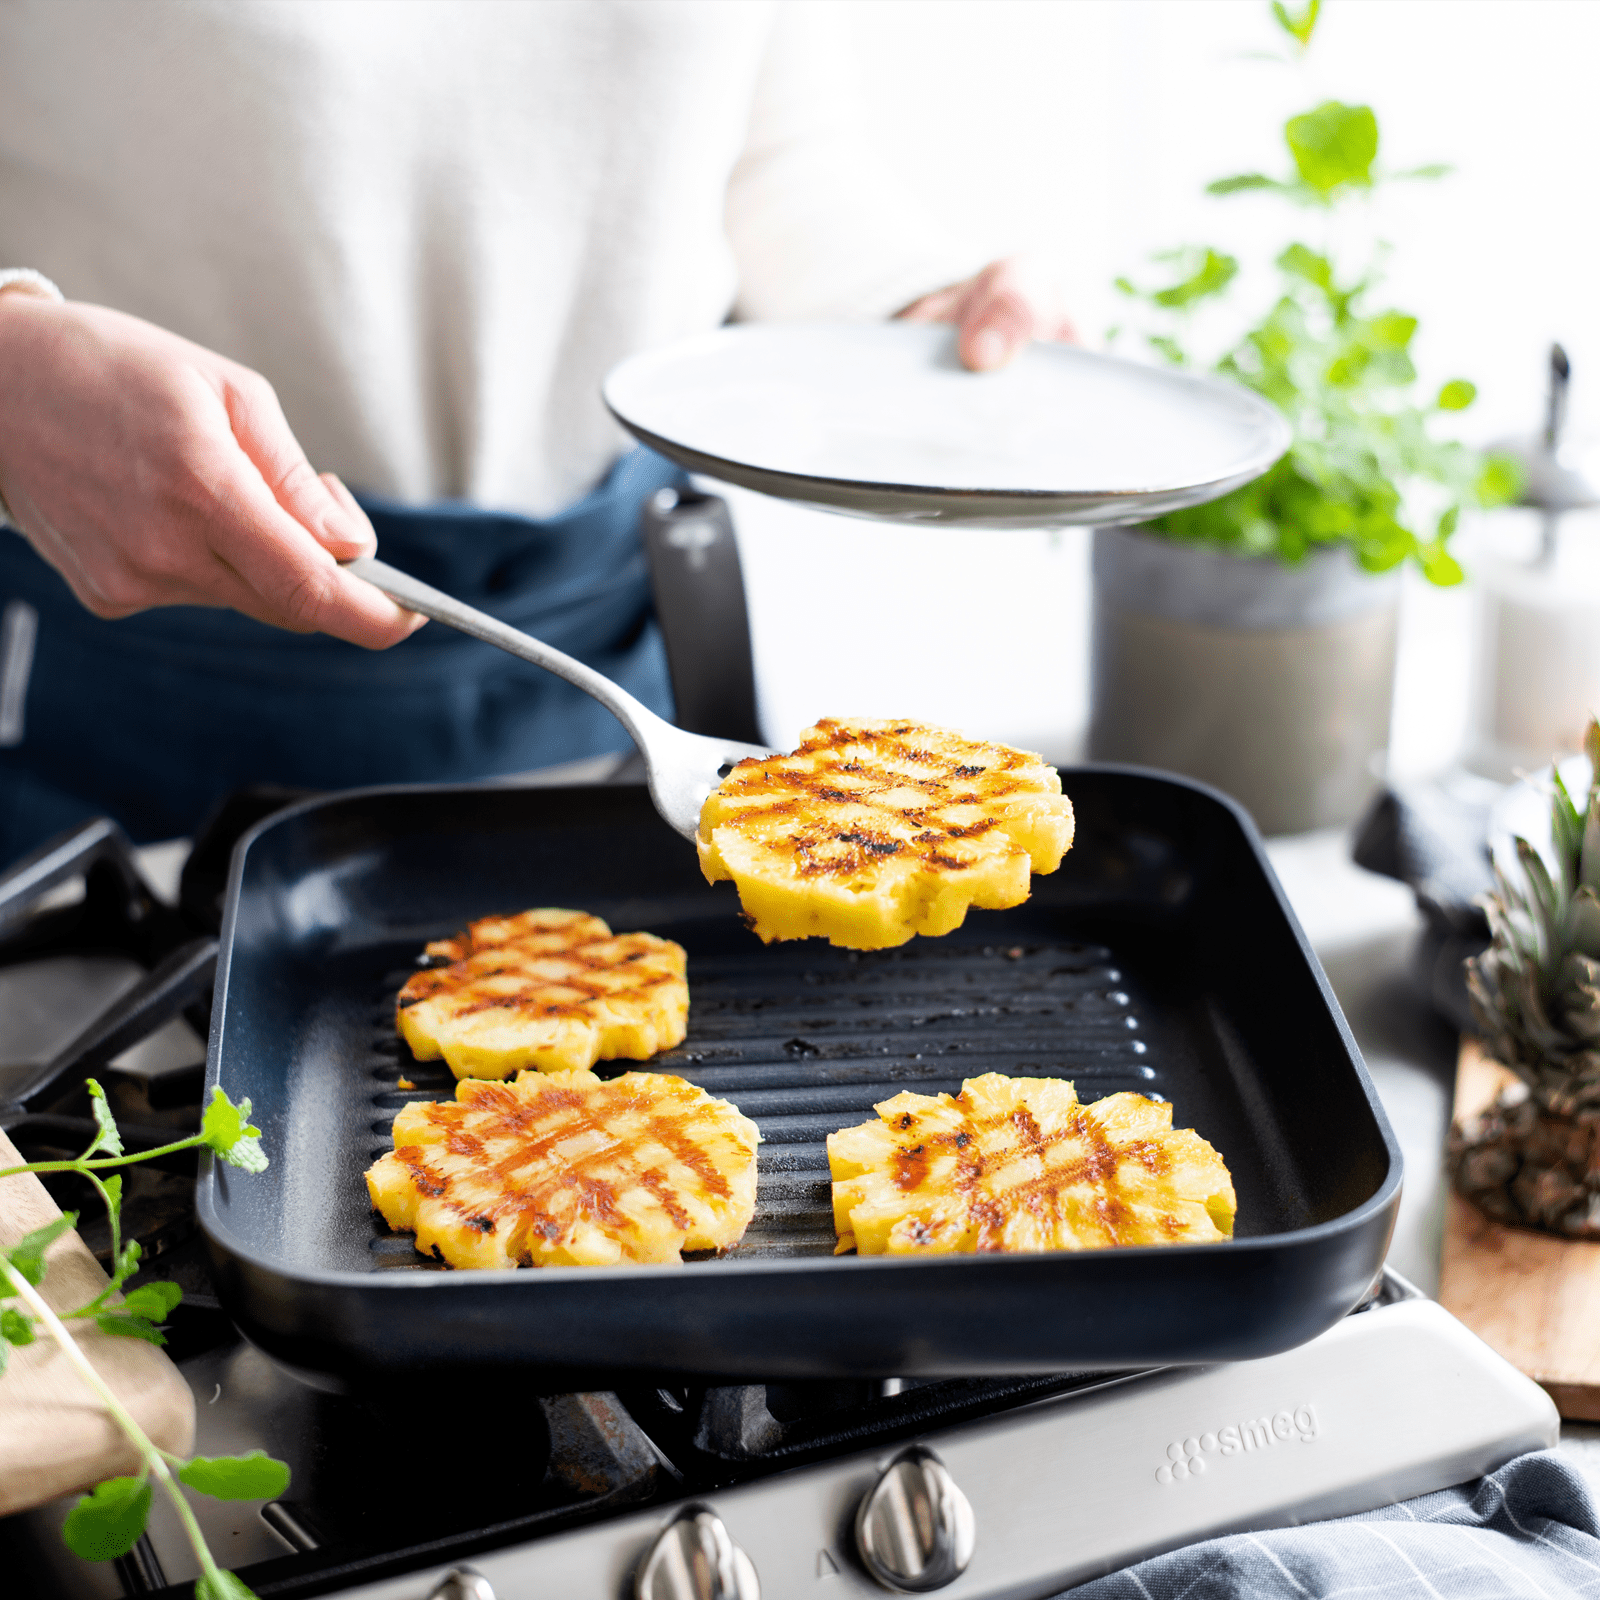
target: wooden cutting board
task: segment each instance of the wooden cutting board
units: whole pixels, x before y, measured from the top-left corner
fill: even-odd
[[[1452,1190],[1447,1193],[1439,1301],[1482,1339],[1548,1391],[1564,1419],[1600,1421],[1600,1243],[1570,1242],[1493,1223]],[[1464,1040],[1459,1058],[1454,1111],[1458,1118],[1474,1114],[1487,1106],[1515,1075],[1482,1053],[1474,1041]]]
[[[34,1344],[12,1350],[6,1372],[0,1376],[0,1516],[30,1508],[109,1477],[136,1471],[139,1458],[46,1331],[40,1329]],[[194,1407],[191,1391],[164,1351],[141,1340],[105,1335],[90,1324],[74,1323],[71,1330],[101,1376],[153,1441],[167,1451],[187,1455],[193,1447]],[[106,1276],[76,1233],[69,1231],[51,1245],[46,1253],[48,1272],[39,1291],[54,1311],[66,1311],[88,1302],[105,1284]],[[38,1179],[26,1174],[0,1179],[0,1245],[8,1246],[62,1214]],[[0,1131],[0,1170],[19,1163],[22,1157]]]

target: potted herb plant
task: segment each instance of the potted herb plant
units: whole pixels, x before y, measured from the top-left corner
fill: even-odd
[[[1367,800],[1387,741],[1395,655],[1400,568],[1411,561],[1435,584],[1458,584],[1464,574],[1447,547],[1464,507],[1503,503],[1518,490],[1515,466],[1432,435],[1437,418],[1472,404],[1475,386],[1458,378],[1419,404],[1410,347],[1419,322],[1409,313],[1376,304],[1376,255],[1351,269],[1329,249],[1294,240],[1276,256],[1277,296],[1268,309],[1206,361],[1195,355],[1196,309],[1228,296],[1240,271],[1238,259],[1214,247],[1188,247],[1156,257],[1171,280],[1151,289],[1120,278],[1117,286],[1137,307],[1150,349],[1176,366],[1204,367],[1257,391],[1284,410],[1295,431],[1290,451],[1260,479],[1208,505],[1174,512],[1136,528],[1095,530],[1090,755],[1180,770],[1214,783],[1240,797],[1266,832],[1289,832],[1349,821]],[[1253,173],[1220,179],[1207,191],[1216,196],[1263,195],[1301,209],[1328,227],[1334,212],[1367,198],[1380,183],[1441,177],[1439,166],[1384,175],[1378,167],[1379,129],[1371,107],[1328,101],[1289,119],[1282,130],[1292,169],[1282,178]],[[1294,53],[1310,46],[1321,0],[1296,13],[1274,0],[1272,14]]]

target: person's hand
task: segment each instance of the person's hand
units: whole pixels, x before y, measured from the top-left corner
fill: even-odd
[[[92,613],[108,620],[166,604],[230,607],[263,622],[298,632],[320,631],[368,648],[387,648],[423,622],[337,564],[376,548],[372,527],[342,482],[313,470],[294,438],[268,381],[248,369],[141,320],[99,306],[55,302],[11,290],[0,294],[0,493],[20,530]]]
[[[986,371],[1004,366],[1033,339],[1077,342],[1076,331],[1062,309],[1057,287],[1035,262],[1019,257],[994,262],[969,279],[921,297],[897,315],[902,320],[955,323],[958,327],[958,352],[963,363],[973,371]]]

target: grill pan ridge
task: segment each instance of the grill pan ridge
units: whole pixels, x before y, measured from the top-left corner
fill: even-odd
[[[1076,847],[1022,908],[972,914],[956,933],[880,952],[850,953],[813,940],[765,947],[741,925],[731,885],[706,886],[691,851],[656,818],[643,789],[410,788],[355,791],[281,812],[240,842],[228,894],[207,1080],[252,1098],[273,1165],[261,1176],[208,1165],[198,1203],[225,1302],[246,1334],[287,1364],[356,1384],[468,1362],[517,1369],[551,1391],[681,1375],[711,1378],[1009,1374],[1249,1358],[1312,1338],[1358,1302],[1380,1267],[1398,1201],[1401,1158],[1347,1029],[1242,812],[1214,790],[1134,769],[1084,768],[1062,772],[1079,818]],[[680,941],[689,953],[690,1021],[685,1043],[650,1062],[737,1104],[762,1129],[756,1217],[738,1248],[682,1267],[458,1273],[429,1262],[370,1212],[361,1173],[388,1145],[393,1114],[408,1101],[450,1097],[455,1081],[441,1062],[417,1063],[394,1032],[393,998],[426,941],[481,915],[560,904]],[[1239,1194],[1238,1235],[1229,1245],[932,1259],[836,1258],[824,1138],[901,1089],[933,1094],[986,1071],[1073,1079],[1085,1101],[1126,1089],[1163,1097],[1227,1159]]]

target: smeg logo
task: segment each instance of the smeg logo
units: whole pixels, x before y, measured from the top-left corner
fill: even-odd
[[[1166,1459],[1155,1472],[1157,1483],[1167,1484],[1205,1473],[1207,1466],[1206,1456],[1216,1454],[1224,1458],[1275,1447],[1282,1442],[1312,1442],[1318,1436],[1318,1420],[1312,1405],[1306,1404],[1291,1410],[1286,1409],[1267,1416],[1232,1424],[1172,1443],[1167,1448]]]

